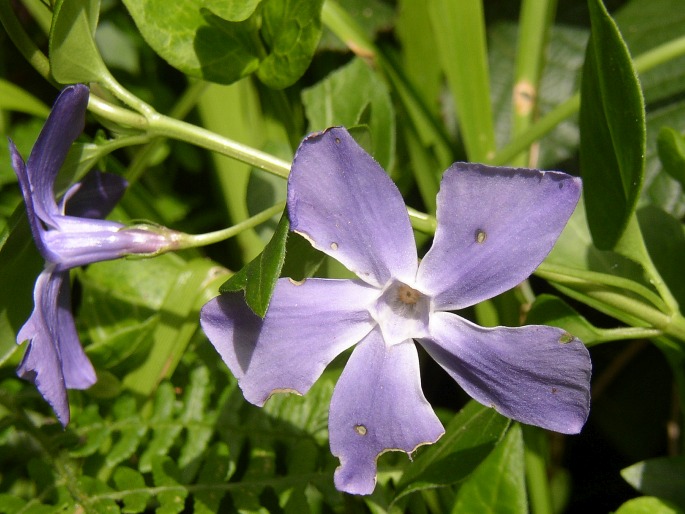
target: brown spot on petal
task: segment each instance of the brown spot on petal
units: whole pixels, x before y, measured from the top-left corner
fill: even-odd
[[[574,340],[574,336],[571,334],[567,332],[565,332],[559,339],[559,343],[565,344],[570,342]]]
[[[553,387],[552,390],[551,390],[553,394],[556,394],[557,392],[557,388]]]
[[[367,433],[367,429],[364,425],[358,424],[354,426],[354,429],[357,434],[361,436],[365,436]]]
[[[335,139],[335,143],[338,144],[342,143],[341,142],[340,138],[336,137]]]
[[[330,245],[330,248],[335,251],[338,250],[338,243],[334,242],[333,241]]]
[[[475,233],[475,239],[476,243],[481,244],[482,244],[486,241],[487,237],[487,235],[485,231],[481,229],[477,229]]]

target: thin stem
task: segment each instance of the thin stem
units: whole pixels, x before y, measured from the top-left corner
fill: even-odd
[[[206,149],[217,152],[273,174],[282,178],[287,178],[290,170],[290,163],[272,155],[234,141],[219,135],[213,132],[186,122],[155,113],[149,120],[149,132],[155,135],[164,136],[187,142]]]
[[[285,202],[279,202],[279,203],[237,224],[222,230],[196,235],[185,234],[180,237],[179,246],[173,249],[184,249],[209,245],[222,241],[235,236],[243,231],[257,226],[267,221],[284,210],[285,206]]]
[[[526,131],[497,152],[495,156],[490,160],[488,164],[503,165],[510,162],[533,143],[544,136],[552,130],[560,123],[578,112],[580,105],[580,93],[575,93],[572,97],[557,106]],[[685,54],[685,36],[676,39],[663,44],[636,57],[633,61],[636,71],[641,74],[646,72],[658,66]]]
[[[553,509],[547,470],[547,464],[549,452],[547,437],[546,433],[543,429],[533,426],[521,424],[523,438],[525,446],[524,449],[525,471],[526,481],[529,493],[531,512],[535,514],[552,514]]]
[[[53,84],[55,84],[50,73],[50,64],[48,59],[35,44],[28,35],[20,23],[11,7],[9,0],[0,0],[0,21],[15,46],[16,46],[23,56],[40,75]]]
[[[412,208],[411,207],[407,207],[411,223],[413,228],[419,231],[430,235],[434,234],[437,227],[437,221],[435,217]]]

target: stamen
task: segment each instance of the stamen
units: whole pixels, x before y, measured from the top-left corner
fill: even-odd
[[[418,302],[422,295],[420,292],[402,283],[398,289],[398,300],[403,303],[407,305],[414,305]]]

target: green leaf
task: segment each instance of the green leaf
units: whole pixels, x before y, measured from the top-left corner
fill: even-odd
[[[188,493],[186,488],[181,485],[180,478],[180,472],[170,457],[164,455],[153,458],[152,467],[152,471],[155,485],[159,487],[164,486],[162,491],[157,494],[157,498],[161,504],[156,511],[159,514],[175,514],[180,512],[184,509],[185,503],[185,498]]]
[[[397,499],[410,492],[442,485],[458,483],[470,475],[504,436],[510,421],[492,409],[471,401],[456,415],[448,425],[444,436],[435,444],[422,451],[404,473],[399,482]]]
[[[219,289],[221,293],[245,291],[245,298],[248,305],[259,317],[264,317],[267,311],[273,291],[284,263],[286,244],[289,228],[289,222],[286,214],[284,213],[272,238],[266,246],[261,254],[225,282]]]
[[[255,33],[254,21],[248,19],[241,22],[229,22],[207,9],[205,0],[193,0],[181,2],[169,2],[165,0],[124,0],[125,5],[145,40],[162,58],[185,74],[220,83],[231,83],[255,71],[259,65],[258,52],[251,40],[251,34]]]
[[[640,497],[628,501],[619,507],[615,514],[683,514],[684,511],[673,505],[672,505],[665,501],[654,497]]]
[[[148,444],[146,449],[140,457],[139,466],[140,471],[144,473],[154,469],[156,465],[159,466],[159,458],[165,457],[184,427],[181,423],[174,423],[173,420],[175,412],[176,402],[176,396],[172,385],[167,382],[163,382],[158,388],[154,404],[154,411],[151,420],[155,426],[152,439]]]
[[[562,328],[571,334],[579,338],[585,345],[590,346],[603,340],[601,331],[595,327],[565,302],[559,298],[552,295],[544,294],[537,297],[526,317],[526,323],[531,324],[550,325]]]
[[[682,271],[682,262],[685,255],[685,228],[682,223],[669,214],[654,206],[648,206],[637,211],[638,219],[649,254],[660,275],[679,304],[685,307],[685,282]]]
[[[657,143],[659,156],[664,170],[672,177],[680,183],[682,188],[685,189],[685,139],[681,134],[669,127],[662,127],[659,133]]]
[[[581,83],[581,104],[579,118],[581,138],[581,170],[584,181],[586,207],[593,240],[598,248],[606,250],[613,249],[621,238],[635,210],[644,177],[644,161],[646,138],[644,103],[638,80],[627,48],[616,25],[607,12],[600,0],[589,0],[592,26]]]
[[[454,514],[465,512],[489,512],[517,514],[526,514],[528,510],[525,482],[524,457],[523,439],[520,426],[516,423],[509,431],[507,435],[478,467],[468,479],[460,488],[452,510]]]
[[[49,52],[52,76],[59,82],[63,84],[95,82],[103,81],[103,77],[110,76],[97,48],[93,36],[96,28],[100,5],[99,0],[60,0],[56,3],[52,26],[50,31]]]
[[[230,472],[229,448],[224,442],[217,442],[207,453],[207,458],[199,475],[198,484],[205,485],[216,484],[220,484],[228,480]],[[226,489],[212,488],[208,488],[204,489],[200,488],[193,494],[194,498],[194,510],[195,514],[214,514],[219,512],[219,507],[222,499],[226,493]]]
[[[43,259],[35,247],[23,205],[19,205],[10,219],[7,227],[0,234],[0,296],[0,364],[17,357],[21,349],[16,343],[16,335],[31,314],[33,302],[33,290],[35,281],[43,266]]]
[[[645,495],[654,496],[667,500],[685,508],[685,457],[667,457],[652,459],[640,462],[621,470],[622,477],[633,487]]]
[[[145,490],[147,486],[143,477],[140,473],[130,468],[124,467],[119,467],[114,471],[113,479],[119,491],[125,492],[129,490],[133,490],[137,491],[123,495],[123,504],[122,513],[141,513],[146,509],[147,503],[152,494]]]
[[[309,122],[308,131],[313,132],[340,125],[350,127],[366,123],[371,131],[372,147],[371,153],[384,169],[392,170],[395,152],[395,117],[389,93],[384,83],[372,69],[361,59],[355,58],[348,64],[336,70],[318,83],[302,91],[302,99]]]
[[[50,111],[49,107],[29,93],[18,86],[4,79],[0,79],[0,110],[9,110],[28,114],[46,118]]]
[[[216,0],[191,0],[180,3],[171,3],[164,0],[123,0],[145,40],[162,58],[185,74],[224,84],[230,84],[256,71],[263,82],[272,88],[282,88],[290,85],[300,78],[310,63],[321,33],[320,12],[322,0],[295,2],[291,0],[266,0],[260,3],[256,1],[227,3]]]
[[[459,126],[469,160],[478,162],[487,160],[495,150],[495,143],[491,105],[484,14],[481,0],[464,0],[457,2],[450,0],[435,0],[428,4],[438,55],[458,112]]]
[[[204,0],[202,3],[204,7],[208,9],[218,16],[226,20],[235,22],[244,21],[252,15],[262,0]]]
[[[267,0],[263,3],[262,24],[261,35],[270,51],[260,64],[257,75],[264,84],[275,89],[281,89],[291,85],[304,74],[310,62],[321,36],[322,29],[321,20],[321,11],[323,0]]]

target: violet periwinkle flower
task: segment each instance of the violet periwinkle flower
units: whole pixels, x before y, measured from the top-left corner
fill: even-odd
[[[330,451],[341,460],[334,477],[337,489],[356,494],[370,494],[375,486],[377,457],[386,450],[414,451],[418,446],[436,442],[445,431],[421,390],[416,340],[472,398],[515,420],[567,434],[580,432],[589,412],[591,362],[585,345],[559,328],[541,326],[482,328],[449,311],[463,309],[504,292],[526,279],[549,253],[577,204],[581,188],[580,180],[563,173],[456,163],[444,173],[438,198],[437,228],[432,246],[419,265],[410,221],[400,192],[378,164],[340,127],[306,137],[296,154],[288,184],[288,209],[292,230],[306,237],[314,247],[334,258],[358,275],[360,280],[308,279],[299,283],[286,278],[279,279],[264,320],[252,313],[239,293],[224,294],[206,303],[201,314],[202,328],[236,377],[247,401],[260,406],[275,392],[306,393],[333,358],[356,344],[332,395],[329,416]]]
[[[66,389],[86,389],[96,382],[96,374],[79,342],[70,305],[69,268],[117,258],[129,254],[154,254],[169,245],[163,234],[137,228],[130,229],[119,223],[98,219],[107,215],[124,193],[127,184],[123,178],[114,175],[94,172],[68,190],[58,205],[53,190],[57,173],[65,160],[70,146],[83,130],[89,91],[85,85],[73,85],[65,88],[59,95],[26,163],[10,139],[9,143],[13,167],[17,175],[26,206],[27,216],[36,245],[46,261],[45,268],[36,281],[34,292],[34,311],[17,335],[17,342],[30,341],[17,373],[23,378],[32,381],[53,409],[62,425],[66,426],[71,418]]]

